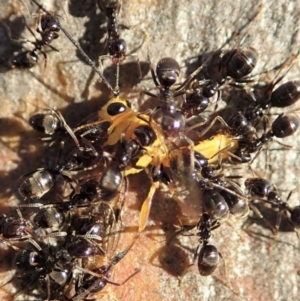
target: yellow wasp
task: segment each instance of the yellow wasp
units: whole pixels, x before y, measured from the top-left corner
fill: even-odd
[[[138,173],[148,168],[154,169],[154,173],[159,171],[161,165],[166,168],[170,167],[170,158],[179,155],[183,148],[198,152],[210,159],[209,163],[217,162],[220,157],[224,159],[228,158],[230,153],[239,148],[238,140],[234,137],[227,133],[220,133],[215,135],[210,138],[194,143],[191,140],[188,146],[175,147],[174,138],[169,138],[165,137],[162,131],[156,122],[149,115],[136,112],[131,109],[128,101],[118,97],[112,99],[105,105],[101,109],[98,114],[101,120],[87,125],[82,125],[74,130],[75,133],[86,126],[97,125],[108,121],[110,125],[107,130],[108,139],[103,146],[115,145],[120,141],[128,141],[136,138],[134,131],[141,126],[148,126],[155,132],[155,138],[154,142],[147,146],[142,146],[142,153],[134,166],[126,166],[124,173],[124,177],[133,174]],[[144,231],[149,216],[154,194],[159,185],[159,181],[154,181],[149,190],[147,197],[144,201],[141,210],[139,222],[139,232]]]

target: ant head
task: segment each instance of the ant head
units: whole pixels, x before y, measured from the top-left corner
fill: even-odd
[[[157,76],[160,84],[164,87],[168,88],[175,84],[177,80],[179,75],[180,69],[178,62],[174,59],[170,57],[165,57],[160,60],[157,65],[156,70]]]

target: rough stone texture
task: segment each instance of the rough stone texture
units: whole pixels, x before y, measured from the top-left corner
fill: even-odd
[[[241,229],[241,221],[232,226],[226,223],[213,233],[212,243],[216,245],[226,261],[227,277],[233,289],[229,289],[221,267],[214,277],[201,278],[195,266],[186,270],[193,257],[193,251],[197,245],[197,238],[182,237],[179,244],[166,245],[167,235],[158,227],[163,223],[172,222],[168,201],[163,201],[162,194],[155,198],[151,217],[153,221],[127,256],[115,269],[114,281],[122,282],[138,267],[141,271],[121,287],[109,285],[102,300],[249,300],[297,300],[299,295],[299,240],[294,232],[280,232],[275,240],[264,223],[249,223],[248,234]],[[73,127],[86,116],[100,108],[110,97],[107,90],[91,72],[91,68],[78,56],[72,45],[63,34],[53,44],[60,52],[47,52],[47,67],[45,68],[42,54],[40,64],[31,70],[8,70],[8,62],[13,52],[20,50],[20,43],[9,39],[7,27],[11,29],[11,37],[33,39],[28,30],[24,29],[24,16],[27,24],[34,26],[35,19],[29,17],[28,10],[36,13],[36,8],[27,0],[20,1],[0,0],[0,87],[1,106],[0,117],[0,192],[2,212],[9,213],[7,206],[18,205],[15,193],[21,176],[37,168],[55,161],[55,155],[38,141],[39,135],[28,128],[26,119],[41,108],[58,108]],[[121,34],[128,42],[128,49],[136,52],[140,61],[146,61],[148,52],[154,65],[161,57],[171,56],[178,60],[184,69],[189,59],[201,53],[213,51],[221,47],[233,33],[244,27],[259,9],[256,1],[196,1],[175,1],[132,0],[124,1],[120,13],[120,23],[130,27]],[[243,45],[255,47],[260,55],[257,71],[271,69],[298,51],[300,42],[299,27],[300,4],[298,0],[263,1],[264,9],[258,19],[253,22]],[[76,40],[85,39],[85,49],[94,61],[104,51],[105,39],[103,25],[106,19],[95,8],[94,1],[41,1],[45,7],[61,16],[61,22]],[[298,149],[287,149],[273,142],[268,153],[269,168],[265,168],[265,152],[261,154],[252,167],[257,174],[270,180],[285,197],[291,189],[294,193],[289,203],[296,205],[299,199],[298,158]],[[138,222],[138,211],[147,193],[146,175],[138,175],[130,179],[131,186],[123,216],[125,228],[118,249],[122,250],[130,241]],[[141,82],[137,78],[136,66],[132,57],[121,68],[121,94],[131,101],[134,108],[142,110],[153,106],[149,101],[144,104],[139,97],[139,91],[154,86],[148,74]],[[299,59],[296,59],[284,80],[299,78]],[[8,253],[6,249],[1,257],[1,273],[7,274],[6,264]],[[225,49],[238,44],[246,29],[239,35],[235,35]],[[104,69],[110,81],[114,85],[114,67]],[[298,147],[298,135],[283,142]],[[4,290],[2,300],[10,300]],[[243,176],[251,176],[250,171],[244,171]],[[105,60],[105,66],[109,66],[111,61]]]

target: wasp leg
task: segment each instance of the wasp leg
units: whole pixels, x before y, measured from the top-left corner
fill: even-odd
[[[158,181],[154,181],[156,182],[153,182],[148,193],[148,195],[146,199],[144,201],[141,209],[139,223],[139,227],[138,232],[142,232],[145,228],[149,217],[151,207],[154,194],[156,190],[159,186],[159,182]]]

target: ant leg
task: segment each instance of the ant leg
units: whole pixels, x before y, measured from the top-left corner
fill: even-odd
[[[40,50],[40,51],[44,57],[44,72],[47,66],[47,54],[42,50]]]
[[[218,116],[216,117],[212,120],[212,121],[207,127],[207,128],[200,132],[199,135],[200,137],[206,134],[214,125],[217,121],[218,121],[228,129],[230,128],[227,124],[225,120],[222,117]]]
[[[118,286],[121,286],[128,282],[128,281],[136,275],[142,270],[140,268],[138,269],[130,275],[122,282],[121,283],[113,282],[109,280],[107,280],[107,283]]]
[[[220,116],[216,116],[204,130],[199,133],[199,135],[200,137],[207,133],[214,125],[217,121],[218,121],[228,129],[230,129],[230,128],[227,124],[225,120],[221,117]],[[192,130],[200,126],[202,126],[206,124],[206,122],[202,122],[197,124],[196,124],[190,127],[186,130],[186,134],[187,133]]]
[[[192,264],[194,265],[199,254],[199,251],[201,244],[198,244],[193,256],[193,259]]]
[[[226,262],[224,258],[220,252],[218,252],[219,256],[222,260],[224,269],[224,276],[226,281],[225,285],[227,285],[230,290],[236,295],[239,295],[239,293],[236,289],[235,290],[232,286],[230,281],[228,277]]]
[[[270,228],[274,235],[276,235],[277,232],[276,227],[275,227],[264,217],[256,206],[251,202],[249,202],[249,206],[251,209],[260,219],[264,219],[264,223]]]
[[[119,61],[116,65],[116,81],[115,90],[117,90],[118,92],[119,88],[119,83],[120,69],[120,65]]]
[[[26,24],[25,25],[28,30],[37,41],[38,41],[32,29]],[[35,44],[34,42],[33,44]]]
[[[91,150],[94,156],[97,157],[99,155],[95,148],[92,144],[91,141],[85,138],[81,135],[81,139],[83,142],[85,146],[86,144],[89,148],[85,150]]]
[[[277,237],[279,230],[279,229],[281,222],[282,218],[283,210],[280,210],[277,215],[276,222],[273,233],[275,237],[276,235]]]
[[[144,90],[143,92],[142,90],[142,93],[149,96],[154,98],[158,98],[158,96],[150,92]]]
[[[194,72],[190,74],[187,78],[180,86],[180,87],[175,90],[177,95],[182,91],[193,81],[197,74],[199,74],[204,67],[205,67],[206,63],[210,61],[210,60],[213,56],[213,54],[212,54],[207,57],[207,58],[203,63],[203,64],[198,67]]]
[[[17,251],[21,250],[19,248],[15,246],[10,243],[9,242],[9,241],[1,239],[1,236],[0,238],[0,243],[2,243],[6,245],[7,247],[11,247],[13,250]]]
[[[218,107],[219,102],[221,98],[221,92],[219,89],[217,92],[217,97],[214,108],[213,112],[216,112]]]
[[[80,145],[78,140],[74,133],[74,132],[69,126],[66,122],[64,118],[60,112],[55,110],[53,110],[53,111],[59,119],[62,122],[63,126],[68,133],[70,135],[78,149],[80,150],[84,150],[83,149]]]
[[[154,69],[151,62],[149,54],[148,55],[147,57],[150,69],[153,81],[155,85],[159,90],[160,86],[160,85],[157,80]]]
[[[98,61],[99,63],[101,73],[103,74],[103,65],[102,61],[106,59],[110,59],[112,57],[109,55],[104,55],[100,56]]]
[[[216,153],[208,159],[209,163],[212,163],[216,161],[215,157],[218,156],[218,158],[217,158],[219,163],[222,163],[220,161],[223,159],[225,159],[230,156],[231,153],[227,151],[234,149],[236,145],[234,142],[231,142],[231,143],[222,149],[221,149]],[[240,159],[239,157],[235,156],[236,157]]]
[[[274,139],[273,141],[286,148],[293,150],[300,150],[300,148],[295,146],[290,145],[282,143],[281,141]]]

